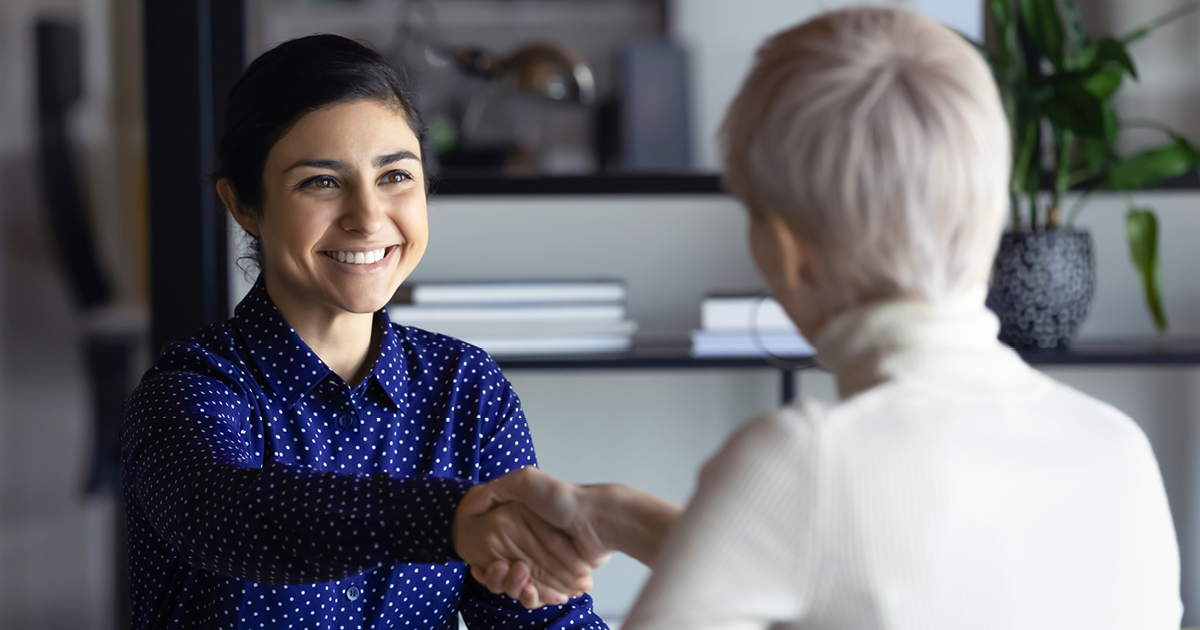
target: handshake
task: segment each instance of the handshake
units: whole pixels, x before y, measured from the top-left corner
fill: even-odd
[[[563,603],[586,592],[592,585],[591,572],[605,563],[613,552],[622,552],[652,567],[660,546],[683,508],[622,484],[578,485],[558,480],[533,467],[527,467],[471,489],[460,504],[453,520],[452,539],[456,551],[471,567],[472,576],[492,592],[508,594],[529,609]]]

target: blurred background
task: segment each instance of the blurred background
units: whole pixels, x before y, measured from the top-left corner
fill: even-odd
[[[252,280],[236,264],[240,243],[203,182],[222,95],[244,62],[284,39],[315,32],[336,32],[367,41],[405,71],[430,126],[436,191],[430,201],[431,244],[413,283],[604,278],[622,283],[627,316],[638,324],[634,344],[685,339],[700,323],[700,301],[713,292],[763,290],[746,250],[744,211],[720,189],[714,131],[763,37],[843,2],[810,0],[443,0],[433,1],[177,0],[146,6],[138,0],[3,0],[0,4],[0,457],[0,627],[7,629],[122,628],[125,604],[121,514],[112,464],[120,404],[163,341],[226,316]],[[620,481],[684,502],[700,465],[735,427],[779,403],[780,372],[769,368],[557,369],[550,364],[505,370],[524,403],[544,470],[579,482]],[[1117,406],[1140,422],[1155,446],[1176,520],[1184,566],[1185,626],[1200,622],[1200,369],[1191,365],[1045,367],[1052,376]],[[1134,47],[1142,79],[1121,92],[1119,107],[1164,122],[1200,142],[1200,19],[1188,16]],[[1124,241],[1124,200],[1099,196],[1079,220],[1095,238],[1098,272],[1096,300],[1080,340],[1155,336]],[[1161,215],[1164,287],[1172,327],[1164,341],[1200,338],[1200,247],[1200,189],[1185,185],[1136,195]],[[1172,0],[1080,0],[1084,20],[1092,33],[1123,33],[1178,4]],[[615,623],[626,612],[646,573],[636,562],[618,557],[596,575],[596,610]],[[976,39],[983,31],[981,2],[914,0],[909,3]],[[833,381],[820,370],[805,370],[797,383],[802,394],[833,398]]]

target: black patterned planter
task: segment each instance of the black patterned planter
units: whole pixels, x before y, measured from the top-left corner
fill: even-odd
[[[1078,329],[1089,313],[1095,289],[1095,266],[1090,232],[1071,229],[1060,229],[1055,231],[1035,233],[1004,233],[993,267],[987,306],[997,314],[1001,322],[1000,340],[1016,348],[1052,348],[1068,346]]]

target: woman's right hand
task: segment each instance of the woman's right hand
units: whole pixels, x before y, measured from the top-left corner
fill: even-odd
[[[579,557],[594,569],[604,564],[614,551],[621,551],[651,567],[669,531],[684,510],[679,506],[631,487],[619,484],[578,485],[553,478],[534,467],[526,467],[472,489],[459,506],[460,513],[477,514],[515,503],[524,506],[546,522],[569,536]],[[472,576],[492,592],[519,593],[536,569],[520,559],[509,559],[488,565],[472,565]]]
[[[531,609],[551,604],[563,605],[571,597],[576,597],[591,588],[591,564],[582,557],[569,537],[521,504],[511,503],[491,506],[484,511],[464,509],[471,505],[478,505],[479,496],[485,486],[477,486],[469,491],[457,511],[453,522],[452,537],[456,552],[471,566],[473,575],[493,592],[504,592]]]

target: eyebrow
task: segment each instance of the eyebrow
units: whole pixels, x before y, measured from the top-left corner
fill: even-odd
[[[307,167],[337,171],[349,170],[347,164],[337,160],[301,160],[294,163],[284,170],[285,173],[299,167]],[[404,150],[376,157],[373,161],[374,168],[381,168],[385,166],[405,159],[420,160],[419,156],[410,151]]]

